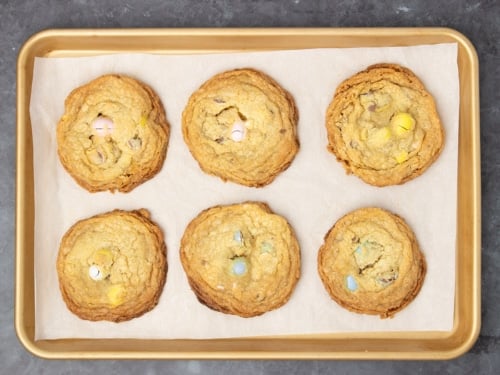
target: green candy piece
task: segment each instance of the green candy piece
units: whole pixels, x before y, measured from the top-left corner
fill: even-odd
[[[273,250],[273,245],[268,242],[263,242],[261,245],[261,253],[271,253]]]

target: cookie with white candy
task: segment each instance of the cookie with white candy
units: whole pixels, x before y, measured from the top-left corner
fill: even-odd
[[[296,129],[298,118],[298,113],[292,96],[270,77],[261,72],[251,69],[237,69],[218,74],[211,78],[192,94],[183,112],[182,121],[183,137],[191,153],[203,171],[219,177],[225,181],[230,181],[247,186],[260,187],[270,183],[291,164],[299,148]]]
[[[432,96],[413,72],[406,68],[395,64],[376,64],[356,74],[342,82],[337,88],[326,114],[326,125],[328,137],[328,150],[334,154],[348,173],[353,173],[367,183],[376,186],[385,186],[405,183],[424,173],[439,156],[444,144],[444,130]]]
[[[408,305],[417,295],[421,288],[426,272],[426,262],[412,230],[401,217],[380,208],[362,208],[349,213],[337,221],[327,234],[318,254],[318,271],[325,288],[333,300],[353,312],[378,315],[382,318],[390,317]]]
[[[162,167],[165,159],[169,136],[169,127],[163,106],[159,98],[148,85],[130,77],[110,74],[102,76],[72,91],[65,100],[65,112],[57,126],[58,155],[63,166],[79,185],[91,192],[104,191],[113,191],[127,192],[154,176]]]
[[[78,221],[66,232],[61,241],[57,261],[57,270],[61,294],[69,310],[82,319],[94,321],[103,320],[118,322],[128,320],[142,315],[156,306],[162,291],[167,272],[166,247],[163,234],[159,226],[150,219],[148,211],[143,209],[135,211],[127,211],[117,210]]]
[[[284,305],[290,298],[300,275],[300,251],[298,242],[291,227],[285,218],[272,212],[266,204],[258,202],[246,202],[246,203],[223,206],[216,206],[205,210],[190,222],[185,231],[181,241],[180,258],[190,285],[200,302],[217,311],[244,317],[256,316]]]

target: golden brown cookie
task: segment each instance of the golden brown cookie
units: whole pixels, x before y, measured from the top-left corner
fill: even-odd
[[[349,78],[340,84],[328,108],[326,116],[326,125],[329,143],[328,148],[343,165],[347,173],[353,173],[369,184],[377,186],[401,184],[422,174],[438,157],[443,147],[444,132],[433,98],[413,72],[406,68],[393,64],[379,64],[373,65]]]
[[[62,296],[69,310],[81,318],[94,321],[103,320],[118,322],[132,319],[149,311],[156,306],[164,286],[167,271],[166,248],[162,231],[155,223],[150,220],[148,211],[143,209],[136,211],[128,211],[116,210],[79,221],[68,230],[62,239],[57,260],[57,269]]]
[[[181,241],[180,257],[190,285],[200,302],[217,311],[247,317],[257,316],[284,305],[289,299],[300,276],[300,252],[298,243],[291,227],[283,217],[273,213],[266,204],[257,202],[212,207],[200,213],[187,227]]]
[[[257,187],[266,185],[273,181],[279,173],[288,168],[299,148],[296,129],[298,115],[293,98],[270,77],[253,69],[237,69],[216,75],[203,84],[190,98],[183,113],[182,126],[184,139],[191,153],[205,172],[242,185]]]
[[[419,248],[413,232],[401,217],[379,208],[363,208],[349,213],[337,221],[327,234],[318,254],[318,271],[324,285],[332,299],[348,310],[359,313],[378,315],[382,318],[390,317],[408,305],[417,295],[423,282],[426,271],[425,259]]]
[[[72,91],[65,101],[65,112],[58,124],[57,131],[58,154],[63,166],[79,185],[91,192],[108,190],[113,191],[128,192],[155,175],[161,168],[165,159],[169,136],[169,126],[166,120],[165,112],[159,98],[149,86],[132,78],[121,75],[104,75]]]

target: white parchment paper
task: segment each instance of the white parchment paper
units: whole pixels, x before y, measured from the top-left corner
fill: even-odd
[[[344,49],[322,49],[252,53],[177,56],[137,54],[74,58],[36,58],[30,108],[33,133],[35,184],[35,241],[36,339],[70,338],[209,338],[316,333],[415,330],[452,330],[454,309],[457,169],[459,87],[457,65],[457,48],[454,43],[428,46]],[[446,131],[446,145],[440,157],[422,176],[401,186],[378,188],[367,185],[356,177],[346,175],[341,166],[326,149],[325,111],[337,86],[342,80],[372,64],[381,62],[400,63],[414,71],[434,97]],[[248,200],[266,201],[274,211],[286,217],[294,228],[301,246],[302,274],[292,297],[285,306],[256,318],[242,318],[212,311],[198,302],[188,285],[178,255],[181,236],[188,222],[202,210],[213,205],[235,203]],[[215,73],[241,67],[253,67],[269,74],[294,96],[301,117],[298,125],[301,148],[291,166],[270,185],[262,189],[244,187],[204,174],[190,154],[181,134],[181,113],[191,93]],[[64,110],[64,100],[71,90],[105,73],[129,74],[151,85],[163,101],[171,127],[171,136],[165,165],[157,176],[127,194],[89,193],[77,185],[61,166],[56,153],[56,125]],[[77,220],[117,208],[124,209],[147,208],[166,235],[169,267],[166,284],[157,308],[139,318],[120,323],[83,321],[68,311],[60,295],[55,265],[60,239]],[[391,319],[355,314],[342,308],[332,301],[321,283],[316,266],[317,252],[328,229],[345,213],[364,206],[380,206],[401,215],[414,230],[427,260],[428,272],[421,291],[410,305]]]

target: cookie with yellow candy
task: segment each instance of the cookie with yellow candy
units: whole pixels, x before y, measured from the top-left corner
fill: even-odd
[[[426,272],[426,264],[424,256],[420,250],[414,233],[405,221],[397,215],[379,208],[363,208],[351,212],[339,219],[326,235],[324,242],[318,253],[318,271],[325,288],[333,300],[348,310],[359,313],[377,315],[383,318],[390,317],[407,306],[417,295],[421,288]]]
[[[299,244],[291,227],[285,218],[272,212],[266,204],[258,202],[246,202],[246,203],[223,206],[216,206],[205,210],[190,222],[185,231],[181,241],[180,258],[190,285],[200,302],[217,311],[244,317],[256,316],[284,305],[290,298],[300,275],[300,255]]]
[[[334,154],[348,173],[353,173],[369,184],[379,186],[402,184],[422,174],[438,157],[444,145],[444,130],[433,98],[415,74],[407,68],[393,64],[378,64],[369,67],[342,82],[337,88],[326,114],[326,125],[328,137],[328,150]]]
[[[166,248],[162,231],[151,219],[147,210],[142,209],[135,211],[116,210],[79,221],[66,232],[61,241],[56,265],[61,294],[69,310],[82,319],[94,321],[105,320],[117,322],[129,320],[145,313],[156,307],[164,285],[167,271]]]
[[[292,96],[270,77],[261,72],[251,69],[237,69],[218,74],[211,78],[192,94],[183,112],[182,121],[183,137],[191,153],[203,171],[219,177],[225,181],[230,181],[247,186],[260,187],[270,183],[291,164],[299,148],[296,129],[298,118],[298,113]]]
[[[130,77],[110,74],[102,76],[72,91],[65,100],[65,111],[57,126],[58,155],[63,166],[79,185],[91,192],[104,191],[113,191],[128,192],[158,173],[164,163],[169,137],[169,126],[167,122],[164,108],[159,98],[148,85]]]

